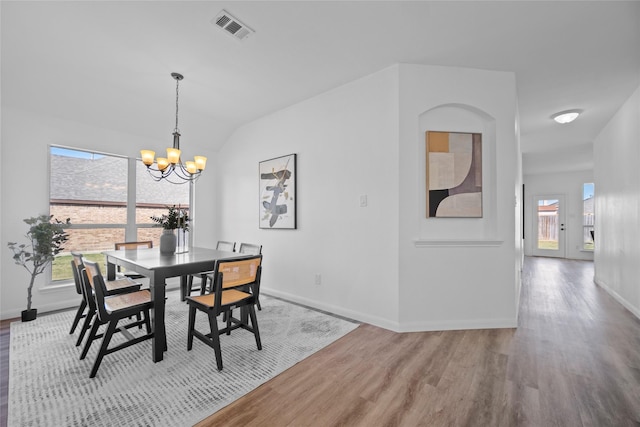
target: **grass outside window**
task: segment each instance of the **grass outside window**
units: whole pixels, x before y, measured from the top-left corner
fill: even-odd
[[[52,265],[52,280],[54,281],[73,280],[73,276],[70,263],[72,259],[72,255],[63,255],[57,256]],[[101,253],[90,253],[86,254],[83,254],[83,257],[91,261],[98,263],[100,267],[100,271],[104,274],[106,274],[106,262],[105,255]]]

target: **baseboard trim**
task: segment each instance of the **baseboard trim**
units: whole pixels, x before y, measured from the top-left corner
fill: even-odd
[[[320,302],[285,292],[265,287],[261,287],[261,291],[268,295],[280,298],[310,307],[360,322],[369,324],[396,332],[401,332],[398,323],[390,320],[375,316],[368,315],[368,314],[345,309],[337,306]]]
[[[503,318],[505,319],[480,319],[458,320],[431,321],[423,322],[412,322],[402,323],[402,332],[442,331],[447,330],[465,330],[488,329],[510,329],[517,328],[517,319]]]
[[[264,287],[262,290],[265,294],[284,299],[292,302],[301,304],[337,315],[400,333],[407,332],[417,332],[451,330],[482,329],[494,329],[517,328],[517,318],[497,319],[446,320],[442,321],[413,322],[401,323],[360,312],[349,310],[329,304],[327,304],[281,291]]]
[[[613,297],[616,301],[622,305],[633,314],[636,318],[640,319],[640,308],[634,306],[610,287],[603,281],[597,277],[594,277],[594,282],[600,287]]]

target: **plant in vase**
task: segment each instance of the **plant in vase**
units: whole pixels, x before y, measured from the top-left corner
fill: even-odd
[[[54,219],[52,215],[42,215],[22,220],[30,226],[29,230],[26,234],[29,243],[25,244],[19,244],[15,242],[8,242],[9,249],[13,251],[13,259],[16,264],[21,266],[27,270],[31,276],[27,296],[27,309],[22,312],[22,321],[27,321],[34,320],[37,315],[37,309],[32,309],[32,291],[36,278],[39,274],[43,273],[47,266],[52,263],[56,255],[64,249],[62,245],[68,240],[68,234],[63,228],[71,223],[69,218],[64,222]]]
[[[160,240],[160,252],[164,254],[171,254],[175,253],[177,244],[177,237],[174,230],[178,230],[184,233],[189,231],[189,223],[190,219],[187,210],[174,206],[168,207],[167,205],[168,213],[160,216],[151,216],[150,218],[156,223],[158,227],[162,227],[164,230]]]

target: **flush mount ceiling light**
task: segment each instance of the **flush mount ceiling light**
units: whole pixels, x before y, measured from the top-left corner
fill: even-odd
[[[558,123],[562,124],[566,124],[571,122],[575,120],[580,114],[582,110],[573,109],[575,110],[568,110],[557,113],[551,116],[552,119]]]
[[[141,150],[141,155],[143,163],[147,166],[147,170],[151,176],[156,181],[164,180],[176,184],[180,184],[195,181],[200,175],[205,168],[207,158],[203,156],[195,156],[193,161],[187,161],[183,163],[181,160],[180,139],[180,132],[178,126],[178,105],[179,83],[184,77],[178,73],[171,73],[172,78],[176,79],[176,115],[175,128],[173,134],[173,147],[166,149],[167,154],[166,158],[159,157],[155,159],[155,152],[151,150]],[[152,167],[155,161],[157,167]]]

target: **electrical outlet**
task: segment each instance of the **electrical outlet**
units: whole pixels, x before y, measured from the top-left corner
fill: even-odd
[[[367,207],[368,204],[367,195],[360,195],[360,200],[359,198],[360,203],[360,207]]]
[[[315,285],[321,285],[321,274],[317,273],[315,275]]]

